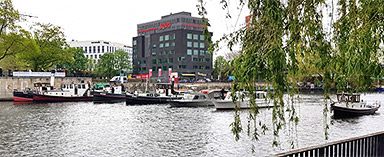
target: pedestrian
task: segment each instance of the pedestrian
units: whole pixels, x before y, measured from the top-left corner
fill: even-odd
[[[8,68],[8,75],[9,77],[13,75],[12,74],[11,68]]]
[[[224,99],[225,97],[225,93],[226,93],[224,89],[224,88],[223,86],[220,92],[221,94],[221,98]]]

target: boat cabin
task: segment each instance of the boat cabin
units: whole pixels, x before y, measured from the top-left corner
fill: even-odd
[[[337,98],[338,102],[346,102],[355,103],[359,103],[360,101],[360,94],[351,94],[339,93],[341,94],[337,94]]]
[[[90,95],[89,90],[89,84],[85,83],[80,83],[76,84],[72,83],[67,83],[69,84],[63,83],[65,84],[61,84],[61,88],[57,90],[49,90],[44,93],[44,95],[61,96],[68,97],[77,96]]]

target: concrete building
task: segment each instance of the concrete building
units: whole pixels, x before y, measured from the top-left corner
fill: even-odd
[[[101,56],[105,53],[113,53],[117,50],[121,50],[125,52],[127,52],[131,59],[131,64],[132,62],[132,47],[123,44],[112,42],[104,41],[100,40],[96,41],[73,41],[75,40],[68,42],[69,46],[72,47],[80,48],[84,50],[84,56],[85,56],[89,59],[93,59],[97,61],[99,60]]]
[[[201,18],[191,16],[191,13],[187,12],[181,12],[164,16],[159,20],[139,24],[137,26],[137,37],[133,37],[133,65],[135,75],[143,75],[148,74],[150,69],[152,69],[152,77],[159,77],[159,71],[163,71],[163,75],[159,78],[165,77],[164,78],[168,77],[168,71],[170,67],[173,72],[177,72],[179,77],[202,78],[209,78],[213,70],[212,65],[212,56],[208,49],[209,45],[204,39],[204,26]]]

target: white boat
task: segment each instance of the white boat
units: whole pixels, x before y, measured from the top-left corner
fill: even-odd
[[[223,109],[233,109],[238,108],[243,109],[247,109],[251,108],[250,99],[245,92],[236,92],[238,99],[236,102],[233,102],[231,94],[233,93],[229,92],[228,92],[223,100],[212,100],[213,103],[218,110]],[[261,91],[256,91],[256,97],[255,101],[256,105],[260,108],[272,107],[273,105],[269,103],[266,99],[267,92]]]
[[[208,96],[208,95],[200,93],[195,93],[197,94],[184,94],[182,98],[180,99],[174,100],[170,100],[169,103],[170,103],[172,107],[202,107],[213,106],[213,104],[211,100]]]
[[[340,117],[349,117],[365,115],[374,114],[380,107],[380,102],[378,101],[371,103],[369,103],[360,99],[360,94],[350,94],[340,93],[342,94],[337,94],[337,97],[338,101],[331,104],[331,109],[333,110],[335,118]]]
[[[42,102],[56,102],[77,101],[92,101],[93,97],[92,99],[89,83],[81,83],[73,84],[75,83],[70,83],[68,84],[61,84],[61,88],[57,89],[49,90],[43,92],[37,93],[33,95],[33,101]]]

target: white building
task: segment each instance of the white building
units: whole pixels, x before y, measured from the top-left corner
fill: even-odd
[[[73,41],[68,42],[69,46],[72,47],[80,48],[84,50],[84,56],[88,58],[89,59],[93,59],[97,62],[103,54],[108,53],[113,53],[117,50],[121,50],[128,53],[130,60],[131,65],[132,63],[132,48],[133,47],[122,44],[113,42],[104,41],[100,40],[96,41],[77,41],[71,40]]]

